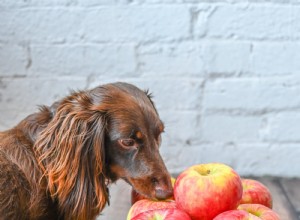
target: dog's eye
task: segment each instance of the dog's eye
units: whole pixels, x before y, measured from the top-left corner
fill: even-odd
[[[121,142],[122,145],[126,147],[133,147],[135,144],[135,140],[131,139],[122,139]]]

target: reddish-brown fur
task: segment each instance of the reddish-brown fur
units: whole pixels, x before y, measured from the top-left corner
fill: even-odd
[[[92,220],[102,211],[109,199],[108,184],[122,178],[130,184],[139,192],[149,198],[163,199],[172,195],[172,188],[169,175],[159,153],[160,135],[163,130],[163,125],[149,95],[132,85],[124,83],[115,83],[101,86],[91,90],[75,92],[49,107],[42,107],[39,112],[30,115],[13,128],[0,134],[0,220],[6,220],[67,219]]]

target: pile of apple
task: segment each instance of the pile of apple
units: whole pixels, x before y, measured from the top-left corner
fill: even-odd
[[[209,163],[196,165],[189,168],[180,174],[174,183],[174,198],[163,201],[155,201],[146,199],[141,195],[133,190],[132,193],[132,206],[128,213],[127,220],[280,220],[278,214],[272,210],[272,197],[270,192],[266,186],[256,180],[248,179],[241,179],[239,175],[230,167],[224,164],[218,163]]]

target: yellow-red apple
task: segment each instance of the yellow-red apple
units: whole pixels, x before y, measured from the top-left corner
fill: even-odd
[[[179,209],[174,209],[168,208],[170,209],[160,209],[147,211],[139,214],[133,218],[131,219],[134,220],[191,220],[191,219],[188,214],[183,211]]]
[[[238,210],[243,210],[248,212],[258,217],[262,220],[280,220],[280,218],[278,214],[276,212],[269,208],[263,205],[259,204],[242,204],[238,206]]]
[[[188,213],[193,220],[210,220],[219,214],[228,210],[236,209],[242,197],[242,184],[239,175],[230,167],[224,164],[218,163],[211,163],[207,164],[201,164],[190,167],[179,175],[176,180],[174,188],[174,196],[178,207]]]
[[[268,188],[260,182],[256,180],[248,179],[242,179],[243,191],[242,200],[241,198],[240,204],[261,204],[270,208],[272,208],[272,197],[270,192]]]
[[[248,211],[240,210],[228,210],[230,211],[226,211],[216,216],[213,220],[261,220],[260,218],[247,212]]]
[[[127,216],[127,220],[132,220],[133,218],[141,213],[154,210],[165,209],[177,209],[177,206],[174,200],[158,201],[156,201],[145,199],[137,201],[132,207],[131,207]]]

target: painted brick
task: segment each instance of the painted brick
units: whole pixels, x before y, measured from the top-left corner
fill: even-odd
[[[147,76],[161,74],[159,75],[180,76],[200,76],[204,74],[204,53],[201,44],[195,43],[184,43],[178,44],[154,44],[149,45],[141,46],[138,51],[139,63],[139,70]]]
[[[205,46],[204,58],[205,60],[205,71],[210,74],[228,74],[241,73],[248,72],[250,67],[250,62],[251,46],[249,43],[229,42],[222,42],[224,43],[216,42],[211,43],[207,43]]]
[[[32,7],[36,7],[55,6],[69,6],[76,5],[77,1],[75,0],[53,0],[49,1],[45,0],[17,0],[13,1],[7,0],[1,0],[0,5],[0,6],[8,8],[19,8]]]
[[[199,145],[188,146],[190,147],[179,145],[178,145],[170,147],[164,147],[163,145],[160,151],[163,159],[170,173],[174,175],[178,174],[182,172],[189,167],[193,165],[202,163],[203,159],[203,156],[205,156],[205,152],[202,152],[202,150]],[[177,161],[184,161],[184,163],[180,163]]]
[[[36,111],[39,105],[51,105],[55,101],[69,94],[70,90],[84,89],[86,82],[84,78],[77,78],[73,77],[71,78],[47,78],[49,79],[41,78],[11,78],[5,78],[1,80],[0,93],[1,100],[0,107],[0,111],[21,111],[31,113]]]
[[[284,166],[278,166],[278,160],[282,164],[298,164],[300,149],[298,144],[286,144],[282,145],[278,144],[273,145],[265,143],[238,143],[240,144],[229,143],[225,144],[221,143],[208,143],[210,144],[203,143],[203,144],[186,147],[178,146],[171,149],[162,148],[161,153],[163,156],[170,173],[179,174],[190,166],[198,164],[217,162],[229,165],[241,175],[246,176],[254,175],[259,176],[269,175],[269,168],[273,166],[273,175],[276,176],[288,177],[297,176],[297,166],[290,166],[288,169]],[[178,163],[178,161],[185,161],[185,163]]]
[[[17,10],[9,9],[3,10],[0,15],[0,41],[7,42],[29,41],[35,43],[44,43],[87,42],[133,41],[172,40],[186,38],[189,36],[189,11],[187,7],[169,6],[160,7],[156,6],[142,7],[133,6],[129,7],[122,6],[120,7],[82,8],[42,8],[38,9],[34,8],[30,8],[25,10]]]
[[[115,3],[119,0],[87,0],[89,1],[83,0],[78,0],[78,4],[81,6],[86,6],[91,7],[105,5],[112,5],[117,4]]]
[[[40,0],[10,1],[2,0],[0,4],[0,129],[11,127],[26,115],[36,110],[38,104],[49,104],[68,93],[68,89],[90,88],[100,84],[117,81],[131,82],[144,89],[149,89],[154,95],[154,100],[162,119],[166,124],[166,132],[163,136],[162,155],[171,171],[180,171],[187,166],[202,162],[218,161],[230,164],[242,174],[299,176],[299,165],[287,170],[291,163],[296,164],[300,135],[298,126],[300,101],[299,55],[300,11],[299,1],[269,0],[205,0],[201,2],[194,0],[57,0],[50,1]],[[110,219],[124,219],[127,211],[123,199],[116,214],[109,213]],[[118,201],[113,201],[112,207],[116,207]],[[279,160],[283,166],[276,166]]]
[[[300,0],[202,0],[132,0],[1,0],[0,8],[0,131],[13,126],[27,115],[37,110],[38,104],[50,104],[55,100],[68,94],[68,89],[84,89],[115,81],[127,81],[152,92],[159,113],[166,126],[160,151],[171,173],[179,173],[189,166],[200,163],[223,162],[233,167],[242,175],[274,175],[291,177],[299,175],[299,151],[300,135],[299,131],[300,87],[300,55],[299,51],[300,27]],[[100,219],[125,219],[129,207],[130,187],[121,181],[111,187],[111,206],[106,208]]]
[[[27,1],[21,0],[12,1],[8,0],[2,0],[0,3],[0,7],[3,8],[10,8],[14,7],[15,8],[25,6],[29,3],[25,2]]]
[[[267,75],[274,75],[299,74],[300,66],[299,60],[300,58],[300,44],[296,42],[290,43],[286,43],[281,42],[277,43],[255,43],[253,47],[252,58],[251,72],[256,74]]]
[[[212,37],[242,39],[254,39],[258,40],[269,39],[287,39],[291,38],[291,31],[293,24],[293,16],[295,16],[292,12],[292,7],[288,5],[273,6],[267,5],[258,5],[254,4],[252,5],[247,3],[245,4],[221,5],[217,7],[210,17],[207,23],[208,26],[207,31],[207,36]]]
[[[191,22],[191,31],[193,35],[193,37],[200,38],[205,38],[209,26],[207,25],[210,19],[210,17],[215,10],[215,5],[213,4],[197,4],[199,5],[194,5],[190,8]],[[193,2],[193,0],[190,1]]]
[[[31,50],[32,62],[32,66],[29,71],[33,75],[54,75],[58,76],[63,75],[68,75],[87,76],[91,74],[102,75],[109,75],[110,77],[117,76],[126,76],[128,77],[134,73],[136,67],[134,49],[133,45],[124,45],[108,44],[102,45],[96,44],[98,45],[77,45],[67,46],[63,45],[53,46],[34,46]]]
[[[26,71],[25,70],[31,65],[31,61],[28,57],[29,50],[28,46],[24,45],[0,45],[0,76],[15,76],[26,75]]]
[[[161,119],[164,123],[165,127],[165,131],[162,136],[162,148],[167,148],[171,149],[177,146],[189,146],[199,142],[201,133],[200,118],[199,112],[195,111],[168,111],[160,110],[159,112]]]
[[[220,115],[206,115],[203,116],[201,137],[203,141],[208,142],[237,142],[235,141],[242,142],[259,142],[259,131],[262,124],[262,120],[260,116],[242,116]]]
[[[237,109],[248,110],[256,112],[260,112],[263,110],[281,109],[298,107],[300,102],[300,96],[298,95],[300,91],[299,80],[298,78],[288,78],[274,77],[272,78],[253,78],[235,79],[237,78],[229,79],[215,80],[211,81],[206,84],[204,99],[203,104],[206,109],[230,109],[232,110]]]
[[[154,6],[142,7],[134,6],[128,7],[122,6],[124,7],[109,7],[90,10],[86,14],[83,23],[85,35],[83,37],[85,40],[94,42],[113,41],[132,41],[145,42],[157,40],[170,40],[186,38],[189,36],[189,12],[187,7],[173,6]]]
[[[300,142],[300,137],[299,133],[300,129],[300,114],[298,111],[294,112],[293,111],[291,112],[284,112],[278,113],[273,115],[273,114],[268,117],[269,124],[268,131],[265,136],[265,140],[271,142],[276,142],[274,143],[281,142]]]
[[[211,144],[205,144],[198,146],[198,155],[201,155],[201,163],[219,162],[227,164],[232,167],[240,174],[245,176],[254,175],[259,176],[268,175],[270,167],[273,167],[273,175],[278,176],[282,176],[287,177],[296,175],[297,166],[289,166],[288,170],[285,166],[278,166],[278,161],[280,161],[280,164],[292,164],[296,165],[298,160],[297,155],[299,155],[300,150],[299,145],[295,144],[286,144],[282,145],[278,144],[256,143],[222,144]],[[189,164],[196,164],[200,162],[196,159],[195,161],[187,160]],[[193,154],[196,155],[197,153],[197,147],[195,146],[196,149],[192,150]],[[186,167],[178,167],[179,170]],[[186,152],[189,149],[185,149]]]
[[[3,10],[0,14],[0,42],[10,43],[14,43],[16,44],[25,42],[36,43],[59,43],[79,41],[82,34],[81,27],[81,23],[84,12],[77,10],[62,8],[50,9],[52,8],[28,8],[30,9],[19,10],[9,9]]]

